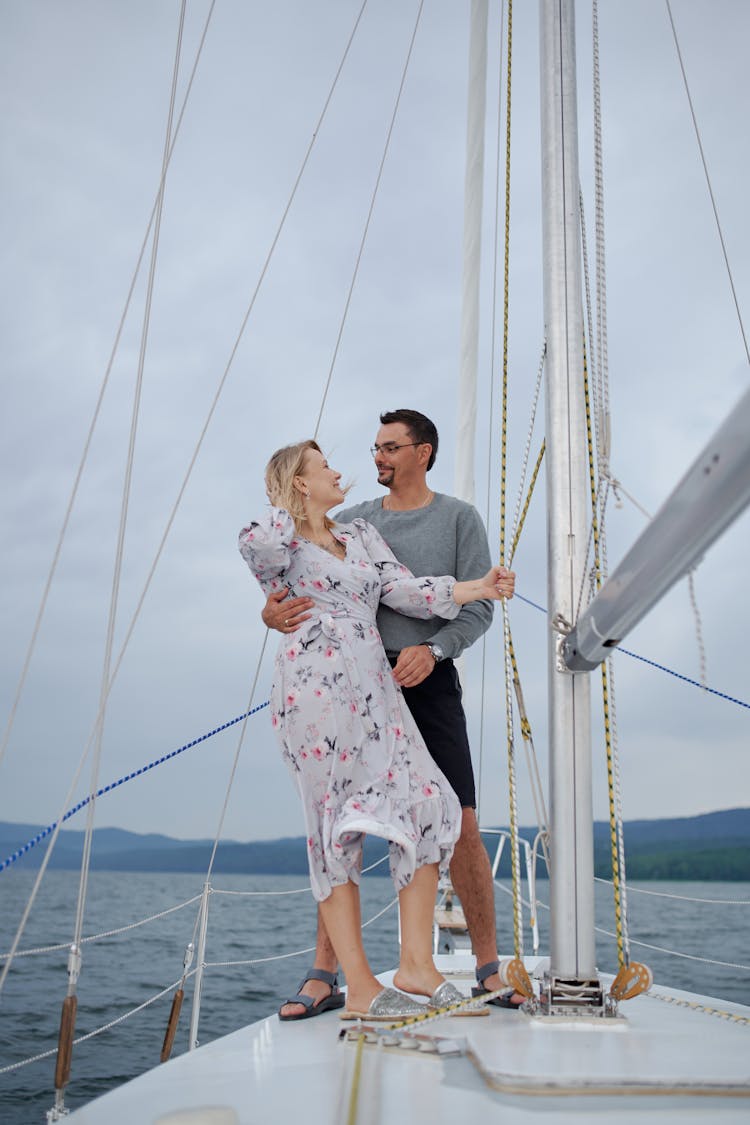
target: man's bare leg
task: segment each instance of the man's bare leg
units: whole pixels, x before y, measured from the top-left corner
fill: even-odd
[[[462,905],[478,967],[498,959],[493,881],[489,857],[482,841],[474,808],[466,807],[462,809],[462,825],[460,837],[456,843],[450,866],[451,881]],[[483,985],[489,991],[494,991],[504,986],[496,972],[484,980]],[[514,993],[513,1002],[521,1003],[526,998]]]
[[[313,966],[336,974],[338,967],[338,962],[319,909],[318,910],[318,923],[315,954]],[[331,988],[324,982],[317,980],[307,980],[301,990],[304,995],[312,997],[315,1003],[331,995]],[[292,1002],[282,1006],[279,1013],[286,1016],[304,1015],[305,1009],[302,1004]],[[356,888],[357,898],[360,891]]]

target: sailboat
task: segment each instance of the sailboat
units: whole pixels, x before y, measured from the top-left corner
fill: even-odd
[[[547,473],[551,565],[547,599],[556,628],[550,632],[552,823],[552,901],[554,917],[549,958],[524,958],[523,968],[536,982],[527,1013],[500,1013],[457,1029],[449,1014],[429,1024],[385,1031],[360,1026],[342,1042],[334,1022],[326,1016],[298,1027],[281,1025],[272,1017],[178,1058],[73,1114],[77,1121],[233,1122],[282,1120],[319,1106],[318,1120],[446,1120],[473,1112],[490,1121],[507,1119],[509,1113],[531,1122],[553,1113],[556,1121],[578,1120],[594,1106],[616,1121],[658,1114],[666,1119],[739,1120],[747,1114],[750,1093],[746,1045],[749,1011],[741,1005],[682,995],[652,984],[647,993],[618,1006],[610,984],[596,969],[593,943],[590,766],[587,760],[588,667],[596,667],[644,609],[621,597],[623,584],[615,573],[618,599],[606,593],[579,617],[577,600],[584,577],[584,559],[568,548],[589,538],[578,481],[571,480],[572,432],[584,434],[582,397],[570,408],[572,372],[583,369],[581,305],[572,308],[572,294],[582,290],[578,269],[576,137],[560,124],[575,102],[572,3],[541,5],[545,189]],[[747,503],[747,465],[731,432],[746,425],[747,400],[698,461],[698,479],[714,456],[736,468],[737,490],[726,496],[724,523]],[[443,971],[465,984],[473,963],[469,954],[458,950],[439,962]],[[689,552],[675,560],[675,568],[664,584],[699,561]],[[697,545],[699,554],[719,530],[713,525]],[[578,505],[575,526],[556,522]],[[565,423],[557,427],[565,398]],[[598,616],[603,603],[610,616]]]

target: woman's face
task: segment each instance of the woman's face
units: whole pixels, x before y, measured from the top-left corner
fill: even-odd
[[[321,452],[314,449],[307,449],[302,472],[296,479],[309,490],[309,501],[315,506],[321,507],[325,511],[340,504],[343,500],[345,495],[339,484],[341,478],[341,474],[332,469]]]

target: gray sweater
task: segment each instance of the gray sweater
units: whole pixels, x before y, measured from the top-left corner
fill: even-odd
[[[484,525],[476,509],[467,503],[436,492],[432,501],[426,508],[403,511],[391,511],[383,508],[381,499],[363,502],[336,513],[337,523],[348,523],[358,517],[367,520],[379,531],[395,555],[415,576],[450,575],[461,581],[482,577],[492,564]],[[453,622],[434,617],[428,621],[410,618],[381,604],[377,614],[377,623],[384,646],[389,655],[396,655],[404,647],[430,641],[438,643],[446,657],[456,658],[488,629],[492,620],[493,604],[490,600],[465,605]]]

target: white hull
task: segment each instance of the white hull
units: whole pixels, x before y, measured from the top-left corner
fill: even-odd
[[[467,1049],[459,1057],[365,1045],[354,1116],[350,1116],[355,1077],[356,1043],[339,1040],[339,1031],[356,1025],[340,1021],[335,1011],[305,1022],[282,1023],[273,1015],[156,1068],[70,1115],[75,1125],[181,1125],[248,1125],[291,1121],[379,1123],[424,1122],[439,1125],[463,1121],[569,1124],[593,1113],[605,1114],[608,1125],[644,1120],[666,1123],[692,1121],[746,1122],[750,1117],[750,1008],[655,986],[651,993],[622,1004],[618,1020],[572,1021],[533,1017],[494,1008],[488,1018],[447,1017],[415,1027],[416,1033],[466,1040]],[[438,958],[438,964],[468,994],[473,959],[467,953]],[[724,1019],[703,1009],[722,1010]],[[390,973],[380,978],[390,984]]]

